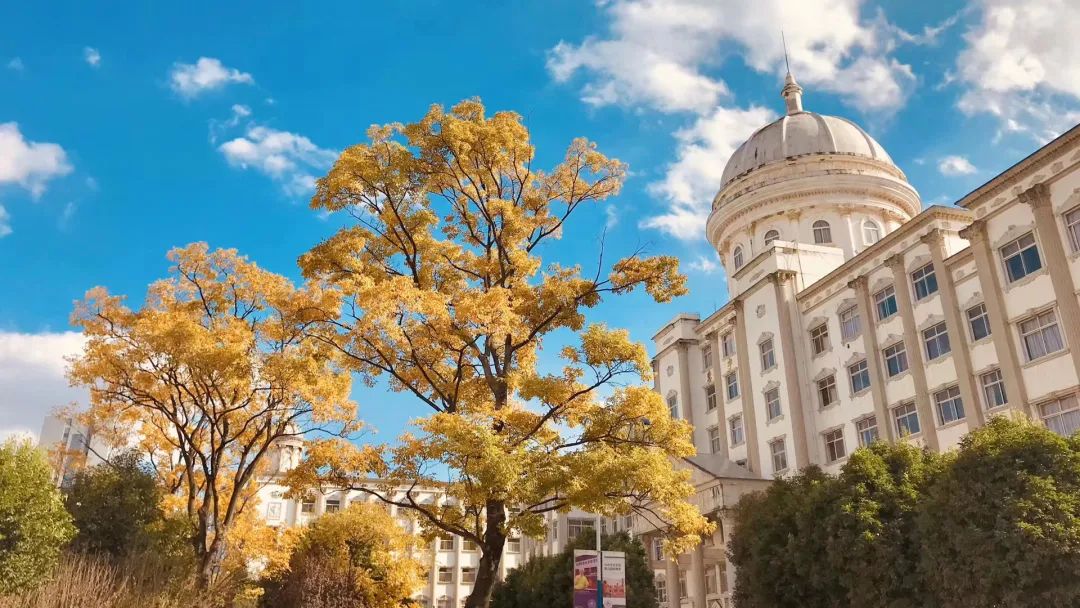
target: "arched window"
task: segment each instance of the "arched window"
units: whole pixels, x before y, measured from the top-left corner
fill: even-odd
[[[736,246],[733,251],[732,258],[735,269],[741,268],[744,262],[743,250],[742,250],[741,246]]]
[[[773,229],[766,232],[764,236],[764,243],[767,248],[771,243],[772,243],[780,238],[779,231]]]
[[[815,244],[828,244],[832,243],[831,230],[829,223],[823,220],[818,220],[813,223],[813,235]]]
[[[875,243],[881,239],[881,230],[877,223],[868,219],[863,222],[863,235],[865,244],[870,245]]]

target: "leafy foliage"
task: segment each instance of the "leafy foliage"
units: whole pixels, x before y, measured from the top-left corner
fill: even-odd
[[[382,500],[416,512],[430,535],[446,531],[476,542],[482,549],[475,586],[467,607],[486,606],[510,530],[540,535],[543,513],[575,507],[609,515],[638,509],[670,532],[671,549],[683,550],[711,527],[685,499],[692,493],[686,473],[673,470],[671,458],[694,454],[688,424],[671,419],[661,397],[643,385],[623,385],[626,379],[649,379],[652,373],[645,347],[630,340],[628,332],[586,322],[585,312],[608,297],[642,289],[660,303],[686,292],[675,258],[632,255],[584,274],[581,268],[542,263],[539,253],[557,237],[577,210],[617,194],[627,169],[583,139],[572,142],[563,160],[547,173],[533,168],[535,151],[519,115],[502,111],[488,118],[481,102],[471,99],[446,110],[436,105],[418,122],[371,127],[368,143],[348,148],[318,184],[312,207],[348,215],[355,221],[299,259],[306,278],[332,283],[342,293],[343,307],[327,307],[318,338],[343,353],[347,365],[370,383],[386,378],[391,389],[410,394],[433,411],[393,446],[357,446],[340,439],[310,446],[308,462],[294,472],[298,489],[324,482],[378,495]],[[560,353],[564,366],[551,374],[537,368],[542,341],[556,333],[572,339]],[[416,492],[394,494],[401,484],[444,488],[449,500],[437,509],[421,503]],[[607,400],[599,397],[600,388],[620,383]],[[383,487],[366,484],[372,476],[386,481]]]
[[[880,443],[855,451],[836,478],[813,467],[773,484],[767,491],[745,497],[737,507],[730,556],[737,573],[735,600],[739,608],[848,606],[892,608],[992,606],[998,608],[1060,607],[1080,605],[1080,585],[1074,576],[1080,566],[1080,437],[1066,439],[1031,423],[998,417],[966,437],[955,454],[938,455],[903,444],[892,446]]]
[[[966,606],[995,606],[1003,608],[1051,608],[1080,605],[1080,468],[1080,435],[1065,439],[1035,425],[1011,422],[1000,418],[990,421],[987,426],[965,437],[953,463],[932,483],[919,509],[919,523],[922,530],[922,572],[942,608]]]
[[[286,608],[333,608],[337,607],[396,608],[407,604],[407,599],[423,584],[424,568],[415,556],[414,536],[403,531],[385,510],[374,505],[358,504],[339,512],[325,515],[314,522],[304,533],[290,560],[288,571],[268,584],[268,590],[264,598],[265,605]]]
[[[30,588],[49,576],[58,562],[61,550],[75,533],[70,517],[63,507],[62,498],[52,482],[52,472],[43,454],[27,441],[11,439],[0,445],[0,595],[21,591]]]
[[[78,472],[67,490],[65,505],[78,532],[73,542],[73,548],[84,552],[105,553],[117,557],[133,552],[147,549],[152,543],[151,537],[155,529],[161,529],[163,514],[161,510],[162,493],[152,472],[145,467],[138,452],[128,451],[102,464]]]
[[[563,553],[552,556],[533,557],[523,565],[509,572],[504,581],[496,585],[492,595],[491,608],[548,608],[552,606],[568,606],[572,604],[573,582],[573,549],[595,549],[594,535],[584,534],[574,540]],[[626,556],[627,608],[659,608],[655,590],[653,572],[649,566],[645,550],[641,542],[624,533],[603,535],[602,546],[605,551],[623,551]]]
[[[284,278],[259,268],[232,250],[211,251],[204,243],[170,251],[173,277],[151,284],[144,308],[133,311],[103,288],[90,289],[85,300],[77,304],[72,320],[88,337],[84,352],[72,362],[68,375],[73,383],[90,388],[91,406],[83,421],[100,434],[122,445],[137,428],[140,452],[147,455],[168,498],[167,510],[180,512],[192,526],[191,540],[205,585],[220,573],[231,528],[253,495],[252,481],[261,473],[269,447],[283,438],[300,436],[311,427],[347,432],[355,426],[355,405],[348,399],[352,377],[338,365],[336,350],[305,335],[316,311],[337,305],[337,294],[313,284],[298,289]]]

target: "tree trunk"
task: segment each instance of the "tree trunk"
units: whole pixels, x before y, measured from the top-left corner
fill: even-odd
[[[223,546],[222,534],[215,534],[214,539],[204,552],[199,555],[199,560],[198,583],[201,589],[209,589],[213,583],[217,576],[220,565]]]
[[[472,592],[466,600],[465,608],[486,608],[490,601],[494,585],[498,579],[500,565],[505,545],[506,535],[502,529],[506,515],[503,501],[489,500],[486,505],[486,518],[481,557],[478,565],[476,577]]]

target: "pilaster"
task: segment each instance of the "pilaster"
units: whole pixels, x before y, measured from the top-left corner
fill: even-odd
[[[804,333],[795,321],[799,314],[791,309],[796,306],[794,296],[794,273],[789,271],[776,271],[771,276],[773,282],[780,327],[789,331],[781,331],[779,337],[784,368],[787,408],[792,417],[792,431],[796,460],[791,468],[800,469],[810,464],[806,418],[804,406],[812,401],[804,397],[799,375],[800,361],[809,360],[809,356],[799,357],[796,351],[795,341],[803,337]]]
[[[760,456],[760,446],[758,440],[758,433],[754,392],[750,370],[750,357],[743,299],[736,298],[733,302],[735,310],[736,328],[735,332],[740,389],[745,437],[747,445],[747,464],[750,471],[761,475]]]
[[[877,338],[876,321],[869,291],[868,277],[864,275],[849,282],[848,286],[855,290],[860,319],[863,324],[862,332],[863,346],[866,353],[868,371],[870,376],[874,405],[874,409],[880,436],[887,441],[891,443],[895,441],[895,431],[889,417],[882,360],[881,348]]]

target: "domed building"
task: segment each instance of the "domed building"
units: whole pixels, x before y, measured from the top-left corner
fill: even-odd
[[[689,467],[698,493],[694,503],[719,524],[716,536],[689,554],[666,560],[657,551],[655,529],[637,530],[649,545],[663,607],[729,605],[734,573],[726,564],[727,513],[754,479],[765,483],[813,464],[837,473],[853,450],[877,441],[905,442],[935,450],[951,450],[967,432],[999,414],[1022,414],[1065,436],[1080,430],[1080,130],[1078,125],[950,206],[925,206],[899,166],[873,137],[850,120],[804,110],[799,83],[788,73],[782,92],[786,115],[754,132],[727,160],[720,187],[713,200],[704,235],[720,255],[727,280],[727,303],[704,318],[694,313],[678,314],[654,335],[654,383],[673,416],[691,423],[697,452]]]

